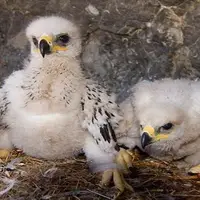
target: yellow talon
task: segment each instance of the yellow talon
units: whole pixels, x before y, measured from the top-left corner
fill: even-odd
[[[120,150],[120,151],[116,158],[116,163],[122,167],[127,173],[128,171],[128,169],[124,158],[123,157],[123,150]]]
[[[127,167],[129,168],[132,167],[132,158],[130,154],[129,154],[126,150],[123,155],[123,157]]]
[[[125,179],[122,173],[121,176],[123,182],[125,186],[125,190],[126,189],[132,192],[134,191],[131,185],[128,184]]]
[[[10,151],[9,150],[1,149],[0,150],[0,158],[2,158],[3,159],[8,157],[10,153]]]
[[[126,150],[127,153],[132,156],[133,159],[135,156],[134,152],[130,150]]]
[[[105,171],[102,176],[101,185],[108,186],[113,179],[113,181],[115,186],[119,191],[115,198],[119,197],[126,189],[133,192],[133,190],[132,186],[127,183],[125,179],[123,174],[129,172],[129,168],[132,167],[132,161],[138,156],[133,152],[129,150],[121,149],[120,150],[115,159],[115,161],[121,168],[122,166],[122,170],[118,169],[110,169]]]
[[[124,171],[124,172],[128,173],[129,172],[129,168],[132,167],[132,160],[134,159],[134,155],[133,154],[130,150],[120,149],[120,150],[117,156],[116,157],[116,163],[122,167]]]
[[[123,184],[123,180],[122,180],[120,172],[116,169],[114,169],[113,174],[113,180],[114,184],[117,188],[118,190],[119,188],[120,193],[124,193],[123,192],[125,189],[125,185]]]
[[[125,180],[122,172],[121,172],[117,169],[108,169],[110,170],[106,170],[103,174],[101,182],[102,185],[107,186],[110,184],[111,180],[113,180],[115,186],[119,191],[116,196],[116,198],[120,196],[125,190],[126,189],[133,192],[133,190],[132,186],[128,184]]]
[[[119,191],[117,195],[116,194],[116,198],[120,196],[125,190],[126,189],[133,192],[133,190],[132,186],[131,186],[126,182],[122,173],[116,169],[114,169],[113,174],[113,178],[114,184]]]
[[[111,169],[107,170],[103,173],[101,183],[101,185],[106,186],[108,186],[110,183],[112,179],[113,175],[113,171],[114,170]]]

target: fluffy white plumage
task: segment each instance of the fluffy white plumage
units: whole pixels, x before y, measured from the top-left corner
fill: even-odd
[[[134,102],[135,112],[141,127],[141,134],[145,149],[146,152],[155,157],[168,160],[179,160],[181,157],[183,161],[179,162],[180,166],[186,168],[200,164],[200,92],[200,82],[198,82],[182,79],[178,80],[164,79],[152,82],[148,81],[143,81],[137,84],[134,88],[134,98],[131,100]],[[143,137],[145,132],[151,137]]]
[[[120,109],[115,102],[115,97],[107,93],[105,89],[94,83],[90,80],[86,80],[83,74],[80,66],[79,55],[81,51],[81,41],[78,29],[73,23],[61,17],[52,16],[39,18],[30,23],[26,30],[26,34],[31,46],[31,52],[29,57],[29,61],[26,61],[23,69],[12,73],[6,80],[0,92],[1,102],[0,108],[1,112],[0,147],[8,149],[15,146],[21,149],[26,153],[33,156],[49,159],[56,159],[69,157],[79,150],[84,147],[87,158],[94,170],[98,170],[102,171],[109,168],[116,168],[114,161],[115,156],[118,152],[120,143],[130,147],[135,146],[135,140],[128,139],[136,129],[129,129],[130,125],[134,119],[133,112],[125,116],[126,120],[122,120]],[[126,109],[133,109],[132,104],[125,105],[121,105]]]
[[[11,144],[21,149],[26,153],[33,156],[51,159],[67,157],[71,155],[82,147],[85,136],[85,132],[80,125],[82,120],[80,99],[85,86],[85,80],[81,72],[79,59],[77,57],[81,51],[81,42],[78,29],[69,21],[59,17],[53,17],[40,18],[30,23],[26,30],[26,34],[31,44],[31,53],[29,57],[29,62],[25,62],[24,68],[11,74],[6,80],[0,93],[5,95],[1,99],[2,107],[7,109],[2,110],[2,119],[1,123],[6,124],[7,128],[3,129],[4,134],[1,134],[0,142],[7,134]],[[58,51],[42,57],[39,47],[42,35],[47,35],[53,38],[52,42],[55,42],[57,34],[65,34],[70,38],[68,43],[62,45],[67,47],[67,51]],[[12,145],[7,145],[8,149]]]

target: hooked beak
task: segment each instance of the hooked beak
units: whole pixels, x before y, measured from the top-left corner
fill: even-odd
[[[43,35],[40,39],[39,46],[40,52],[43,57],[47,54],[50,54],[51,52],[53,38],[52,37],[47,35]]]
[[[151,143],[152,139],[147,132],[143,132],[141,139],[141,144],[143,149],[149,144]]]
[[[39,44],[39,46],[40,52],[43,57],[47,54],[50,54],[51,52],[50,48],[51,50],[50,46],[46,40],[42,39]]]
[[[53,37],[45,34],[42,36],[41,36],[39,44],[39,49],[42,56],[45,57],[45,55],[46,55],[57,52],[62,51],[66,51],[67,49],[67,47],[65,46],[61,46],[55,43],[54,44]]]
[[[143,129],[143,132],[141,138],[141,142],[142,148],[144,148],[151,143],[155,134],[155,131],[153,127],[149,126],[145,126]]]
[[[170,134],[164,133],[160,134],[162,133],[157,134],[154,128],[150,126],[146,126],[143,128],[143,132],[141,138],[141,142],[142,148],[144,148],[148,145],[155,142],[165,139],[165,140],[168,139],[169,135]]]

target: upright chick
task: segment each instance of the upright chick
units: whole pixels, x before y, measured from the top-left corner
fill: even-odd
[[[5,82],[0,92],[1,125],[0,134],[0,149],[4,148],[8,149],[15,146],[21,149],[26,153],[32,156],[50,159],[57,159],[71,156],[83,147],[88,160],[95,171],[103,171],[108,169],[118,177],[113,178],[120,181],[119,188],[122,192],[128,186],[125,181],[121,180],[121,176],[118,171],[118,164],[126,167],[131,165],[131,156],[128,151],[121,151],[119,143],[129,146],[134,146],[134,139],[131,143],[127,138],[128,131],[124,132],[123,128],[123,119],[120,113],[120,109],[115,102],[115,95],[109,95],[105,90],[90,80],[86,80],[82,72],[80,65],[79,57],[81,50],[81,41],[78,29],[73,23],[61,17],[52,16],[39,18],[30,23],[26,30],[26,35],[31,45],[31,52],[29,57],[29,61],[24,63],[24,68],[11,74]],[[115,162],[115,155],[119,155],[119,159]]]
[[[1,142],[3,137],[7,137],[9,145],[3,147],[11,148],[11,144],[21,149],[26,153],[33,156],[49,159],[62,158],[70,156],[75,152],[81,149],[83,145],[85,136],[85,132],[82,128],[81,124],[82,116],[81,99],[86,83],[80,67],[80,62],[78,57],[81,51],[81,41],[79,32],[76,26],[69,21],[60,17],[51,16],[39,18],[30,23],[26,30],[26,34],[31,46],[31,52],[29,57],[29,61],[24,63],[24,68],[11,74],[5,82],[1,91],[2,96],[1,101],[2,123],[5,124],[0,140]]]
[[[155,157],[167,160],[179,160],[178,164],[186,169],[200,164],[200,82],[198,82],[182,79],[178,80],[164,79],[162,80],[152,82],[148,81],[143,81],[137,84],[134,88],[134,96],[133,100],[135,108],[135,113],[141,126],[141,143],[146,152]]]

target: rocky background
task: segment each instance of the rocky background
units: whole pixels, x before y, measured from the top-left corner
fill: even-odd
[[[118,100],[121,101],[129,95],[129,88],[141,79],[147,79],[151,80],[166,77],[170,77],[174,78],[185,77],[195,79],[200,77],[200,0],[31,0],[27,1],[23,0],[0,0],[0,82],[14,70],[19,69],[23,66],[23,59],[29,54],[29,47],[23,31],[29,22],[36,16],[55,14],[67,17],[75,22],[81,28],[83,39],[83,51],[82,55],[83,67],[88,75],[118,94]]]

